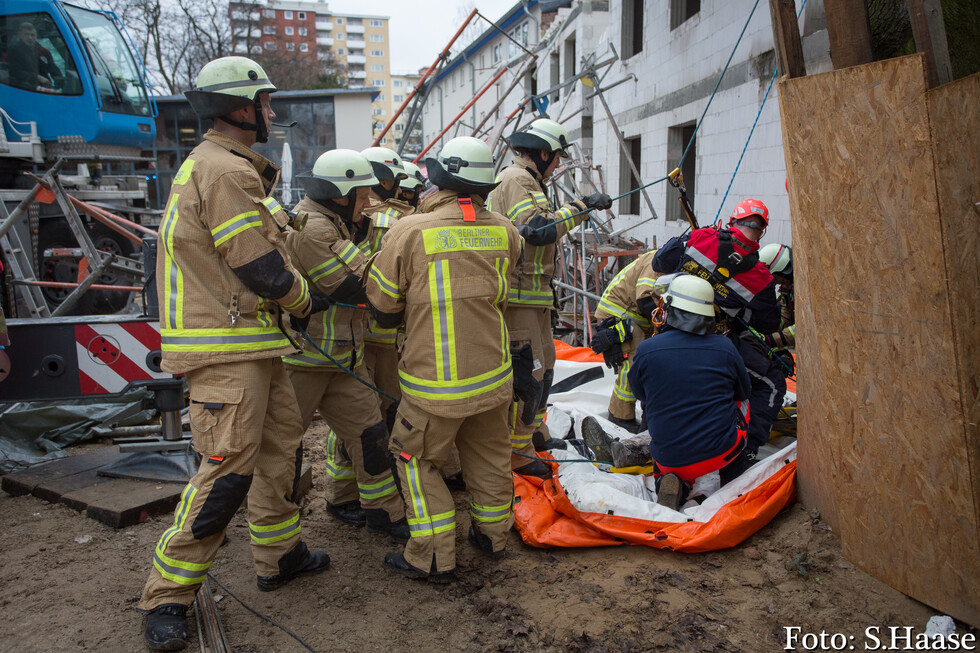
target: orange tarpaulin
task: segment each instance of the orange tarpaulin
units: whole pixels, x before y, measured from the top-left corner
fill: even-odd
[[[760,484],[724,505],[706,522],[659,522],[599,513],[581,512],[573,506],[557,477],[545,481],[515,475],[515,521],[523,540],[530,545],[540,547],[575,547],[608,546],[630,543],[692,553],[722,549],[737,545],[771,521],[778,512],[795,501],[796,491],[795,479],[796,461],[792,459]],[[588,348],[575,348],[556,341],[558,359],[589,362],[598,358]]]

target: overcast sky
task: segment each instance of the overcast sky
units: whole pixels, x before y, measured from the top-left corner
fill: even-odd
[[[391,44],[390,59],[392,72],[397,74],[415,72],[420,68],[430,66],[462,23],[466,16],[474,7],[489,19],[496,21],[509,9],[517,4],[517,0],[370,0],[326,0],[331,12],[380,15],[390,16],[389,33]],[[478,35],[490,25],[477,16],[472,23],[479,23]],[[461,41],[457,41],[457,46],[464,45]]]

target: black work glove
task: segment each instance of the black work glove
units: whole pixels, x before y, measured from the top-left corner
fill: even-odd
[[[795,377],[795,360],[789,350],[783,349],[777,350],[776,354],[785,366],[780,365],[780,369],[783,371],[784,375]]]
[[[609,195],[604,193],[595,193],[580,199],[589,209],[605,210],[611,208],[612,204],[612,201]]]
[[[590,344],[594,352],[602,355],[604,361],[607,366],[618,372],[626,358],[622,351],[622,344],[626,342],[632,338],[632,326],[630,320],[621,320],[612,316],[601,322]]]
[[[547,219],[544,215],[535,215],[528,223],[521,225],[518,229],[525,241],[534,246],[544,246],[556,242],[558,235],[555,221]]]
[[[311,290],[311,305],[309,313],[303,318],[290,314],[290,324],[293,329],[297,331],[305,331],[313,314],[321,312],[329,307],[334,303],[332,299],[325,294],[315,290]]]
[[[521,421],[527,425],[532,424],[536,413],[542,389],[541,382],[533,377],[534,363],[533,351],[530,344],[525,344],[519,349],[512,349],[513,384],[515,397],[524,402],[524,408],[520,417]]]

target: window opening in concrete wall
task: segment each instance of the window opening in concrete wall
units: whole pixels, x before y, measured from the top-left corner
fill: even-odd
[[[558,51],[550,53],[550,87],[557,86],[560,82],[560,57]],[[551,95],[550,100],[552,102],[558,102],[560,93],[556,92]]]
[[[701,0],[671,0],[670,26],[671,30],[675,29],[700,11]]]
[[[639,171],[641,167],[641,136],[625,139],[627,145],[626,152],[620,151],[620,194],[638,189],[640,185],[631,170],[629,163],[630,159]],[[640,193],[637,192],[620,199],[619,212],[624,214],[639,215],[640,209]]]
[[[628,59],[642,51],[643,47],[643,32],[644,0],[623,0],[623,8],[621,30],[621,44],[624,59]]]
[[[667,174],[675,169],[690,141],[691,144],[688,153],[681,167],[681,171],[688,196],[691,202],[692,207],[695,207],[696,189],[696,168],[697,144],[695,135],[696,123],[693,121],[682,125],[670,127],[668,131]],[[667,220],[673,220],[686,221],[686,216],[677,198],[680,197],[676,191],[668,190],[665,215]]]
[[[564,80],[566,81],[576,74],[576,41],[574,35],[564,41]],[[576,88],[576,84],[571,84],[565,87],[563,95],[567,96]]]

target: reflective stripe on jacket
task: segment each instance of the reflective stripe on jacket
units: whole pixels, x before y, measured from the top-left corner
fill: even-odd
[[[410,215],[415,212],[415,208],[407,203],[393,198],[373,205],[364,213],[371,222],[367,236],[358,246],[370,257],[381,249],[382,239],[400,218]],[[397,328],[383,329],[372,317],[369,318],[365,341],[372,346],[383,346],[395,348],[397,336]]]
[[[163,358],[161,367],[169,373],[183,373],[205,365],[278,356],[296,351],[280,325],[283,310],[302,315],[309,310],[308,283],[289,265],[284,246],[287,219],[285,211],[270,194],[278,178],[278,169],[266,159],[230,137],[210,130],[181,166],[174,179],[159,230],[157,273]],[[285,296],[275,299],[259,297],[242,282],[233,271],[275,250],[280,253],[294,282]]]
[[[312,287],[327,295],[334,293],[350,274],[362,276],[367,260],[363,252],[353,243],[348,229],[340,216],[305,196],[294,208],[295,212],[306,211],[309,217],[303,231],[291,231],[286,241],[286,249],[293,263],[302,273]],[[339,363],[352,370],[363,362],[364,333],[368,315],[367,311],[334,305],[311,318],[306,330],[312,340]],[[307,343],[304,339],[301,343],[304,350],[302,354],[283,357],[287,364],[303,367],[315,367],[343,373],[336,364]]]
[[[441,190],[423,201],[418,215],[394,225],[368,273],[367,292],[370,303],[381,312],[395,314],[404,311],[406,339],[398,361],[401,391],[423,409],[445,417],[461,417],[479,413],[512,399],[512,378],[508,333],[502,312],[506,306],[510,263],[520,261],[522,240],[516,228],[508,221],[484,209],[481,197],[470,197],[476,220],[466,223],[455,192]]]
[[[525,224],[538,214],[552,220],[565,220],[556,225],[559,240],[587,217],[587,213],[579,213],[587,207],[577,200],[553,210],[544,190],[541,176],[530,161],[517,155],[513,164],[502,170],[497,179],[500,183],[490,194],[487,204],[488,209],[504,216],[517,225]],[[523,264],[513,268],[509,300],[512,305],[554,306],[554,299],[551,282],[555,273],[558,242],[540,247],[525,244]]]

